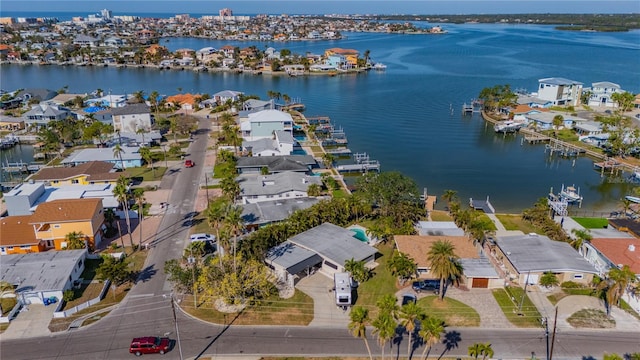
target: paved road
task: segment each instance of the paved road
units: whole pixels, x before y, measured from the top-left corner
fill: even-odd
[[[176,329],[163,267],[164,261],[181,255],[190,217],[192,213],[202,166],[189,169],[174,167],[163,180],[161,188],[171,188],[170,206],[160,225],[154,247],[150,250],[143,275],[121,306],[100,321],[85,328],[46,337],[4,341],[0,345],[0,357],[4,359],[129,359],[128,348],[131,338],[144,335],[160,335],[171,333],[170,338],[177,339]],[[345,327],[230,326],[226,327],[207,324],[190,318],[178,311],[177,318],[182,353],[184,359],[207,355],[257,356],[269,354],[278,355],[332,355],[336,356],[367,355],[362,341],[351,336]],[[466,355],[468,346],[476,342],[491,342],[497,356],[504,358],[530,358],[532,351],[540,357],[545,353],[545,338],[542,329],[527,330],[519,329],[468,329],[451,329],[447,338],[451,347],[447,353],[450,357]],[[554,359],[573,359],[588,356],[601,357],[604,352],[640,352],[640,332],[600,331],[561,331],[556,337]],[[204,118],[200,123],[201,132],[191,146],[189,158],[202,165],[207,141],[205,130],[209,124]],[[406,337],[398,339],[399,346],[394,345],[393,352],[406,353]],[[180,350],[176,347],[162,359],[181,359]],[[443,344],[435,345],[431,355],[438,355],[446,350]],[[379,352],[376,341],[371,338],[370,343],[374,352]]]

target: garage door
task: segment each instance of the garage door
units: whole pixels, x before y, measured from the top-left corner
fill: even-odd
[[[472,288],[488,288],[489,283],[489,279],[487,278],[473,278],[472,281]]]

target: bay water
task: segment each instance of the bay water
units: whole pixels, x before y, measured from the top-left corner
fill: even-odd
[[[329,116],[335,125],[344,129],[352,152],[365,152],[381,163],[383,171],[399,171],[411,177],[430,194],[441,195],[446,188],[457,191],[461,199],[489,197],[498,212],[517,212],[530,206],[553,188],[556,193],[562,185],[577,185],[584,197],[583,208],[592,211],[608,211],[616,207],[633,186],[622,177],[603,177],[593,169],[593,161],[584,157],[572,160],[549,157],[542,145],[529,145],[518,136],[498,136],[478,115],[462,116],[461,105],[470,102],[485,87],[508,84],[514,89],[536,90],[540,78],[561,77],[583,82],[587,88],[593,82],[610,81],[633,93],[640,93],[640,30],[618,33],[574,32],[557,31],[551,26],[529,25],[441,24],[449,33],[442,35],[414,35],[375,33],[346,33],[347,39],[332,41],[308,41],[277,43],[224,41],[188,38],[163,38],[160,43],[173,51],[182,48],[198,49],[209,46],[217,48],[227,44],[243,47],[254,45],[261,49],[271,46],[279,50],[285,48],[299,54],[308,52],[319,54],[331,47],[353,48],[362,52],[369,50],[373,61],[387,64],[387,71],[372,71],[355,75],[293,77],[226,73],[196,73],[191,71],[67,66],[5,65],[0,66],[0,88],[7,90],[32,87],[43,87],[55,90],[68,86],[71,93],[85,93],[100,88],[114,94],[131,93],[142,89],[147,94],[153,91],[168,95],[183,92],[212,94],[225,89],[235,90],[267,98],[267,91],[276,91],[304,102],[307,116]]]

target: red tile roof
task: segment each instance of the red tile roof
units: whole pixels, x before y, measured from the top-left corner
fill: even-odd
[[[591,240],[592,247],[594,247],[608,259],[616,265],[628,265],[633,272],[640,275],[640,239],[634,238],[595,238]]]

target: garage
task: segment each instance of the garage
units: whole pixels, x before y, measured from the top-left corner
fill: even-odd
[[[487,278],[473,278],[472,281],[472,288],[488,288],[489,286],[489,279]]]

